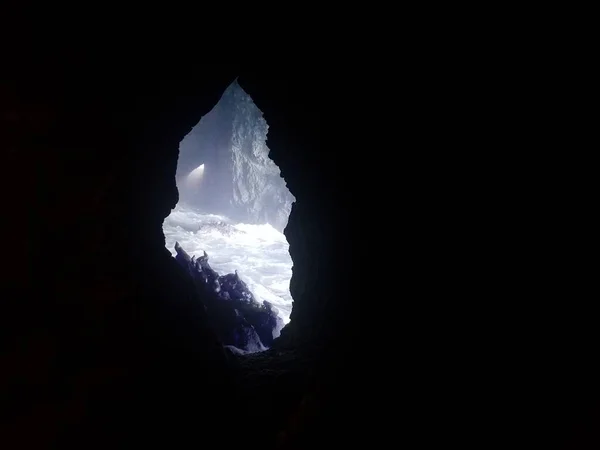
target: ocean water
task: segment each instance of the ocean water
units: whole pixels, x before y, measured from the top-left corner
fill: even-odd
[[[190,255],[202,256],[204,250],[208,254],[210,266],[221,275],[237,271],[242,280],[246,283],[258,301],[267,300],[277,308],[284,323],[288,324],[292,306],[292,298],[288,288],[292,273],[292,262],[289,252],[289,246],[284,235],[269,224],[252,224],[236,223],[224,216],[203,213],[191,207],[178,204],[164,222],[163,227],[167,248],[175,255],[175,241]]]

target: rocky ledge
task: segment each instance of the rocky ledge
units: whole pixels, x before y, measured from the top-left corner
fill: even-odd
[[[251,353],[264,350],[271,347],[274,339],[278,337],[284,321],[278,316],[278,310],[273,305],[266,301],[258,302],[246,284],[237,273],[220,275],[210,267],[206,252],[199,258],[189,256],[177,242],[175,248],[177,254],[175,259],[190,275],[197,290],[204,302],[211,324],[220,340],[228,349],[237,354]]]

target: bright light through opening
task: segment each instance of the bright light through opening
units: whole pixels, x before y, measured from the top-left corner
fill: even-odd
[[[205,166],[206,165],[202,164],[189,173],[186,179],[187,184],[189,188],[199,187],[200,184],[202,180],[204,174]]]
[[[292,306],[292,298],[289,290],[292,268],[289,246],[283,233],[294,199],[280,174],[280,170],[268,156],[269,152],[266,141],[268,127],[261,112],[235,81],[225,92],[219,102],[181,142],[177,171],[177,184],[180,200],[163,225],[167,248],[176,256],[175,243],[178,242],[187,253],[199,257],[205,252],[209,255],[209,265],[221,275],[237,272],[259,302],[267,301],[275,307],[284,323],[289,323]]]

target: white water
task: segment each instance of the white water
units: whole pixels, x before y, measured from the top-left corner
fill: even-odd
[[[190,255],[202,256],[204,250],[208,254],[210,266],[221,275],[232,273],[236,270],[259,302],[266,300],[276,306],[284,323],[288,324],[292,306],[292,300],[289,290],[289,284],[292,273],[292,262],[289,252],[289,246],[284,235],[268,224],[256,225],[231,222],[227,217],[209,214],[202,214],[198,211],[178,204],[164,222],[163,227],[167,248],[175,255],[175,242],[179,242],[183,249]]]

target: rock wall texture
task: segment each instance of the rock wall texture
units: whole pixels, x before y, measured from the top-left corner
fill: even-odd
[[[225,215],[238,222],[258,224],[269,223],[281,232],[285,228],[294,198],[288,190],[278,168],[269,157],[269,149],[266,144],[268,125],[249,95],[245,92],[236,81],[227,88],[218,103],[191,131],[180,143],[177,175],[180,199],[208,213]],[[187,183],[187,175],[201,164],[205,166],[202,178],[198,183]]]

